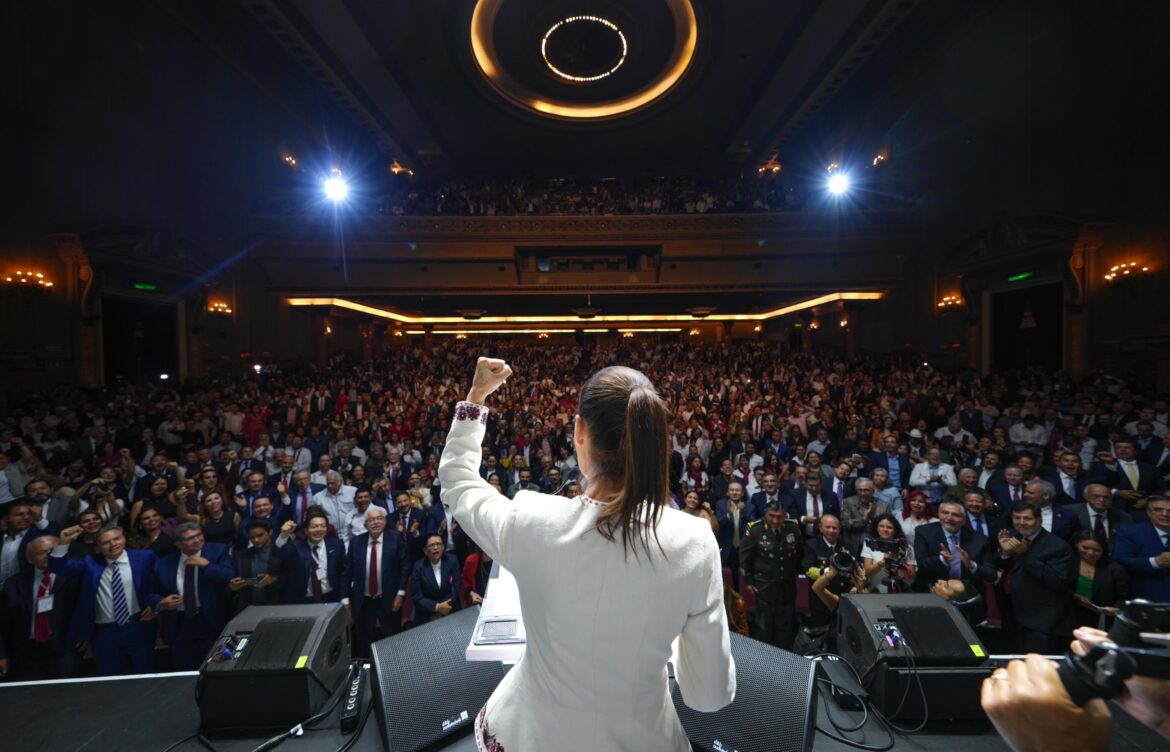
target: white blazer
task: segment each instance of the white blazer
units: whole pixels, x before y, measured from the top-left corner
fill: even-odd
[[[717,545],[706,520],[665,508],[656,530],[665,555],[652,545],[652,551],[625,556],[620,540],[610,543],[594,529],[602,505],[582,495],[573,499],[525,491],[508,500],[477,474],[488,411],[485,406],[459,402],[439,468],[442,498],[473,541],[513,574],[518,585],[527,638],[525,655],[503,680],[475,721],[477,745],[485,752],[570,752],[574,750],[687,751],[691,749],[668,692],[666,662],[672,660],[686,705],[702,712],[713,712],[734,700],[736,679],[723,600],[721,565]]]

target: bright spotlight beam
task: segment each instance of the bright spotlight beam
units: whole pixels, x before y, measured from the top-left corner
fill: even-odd
[[[840,195],[847,191],[849,186],[849,180],[846,174],[838,173],[831,176],[828,183],[828,188],[830,192],[836,195]]]
[[[326,179],[323,184],[323,189],[326,197],[332,201],[337,202],[343,201],[348,196],[348,186],[344,179],[336,175]]]

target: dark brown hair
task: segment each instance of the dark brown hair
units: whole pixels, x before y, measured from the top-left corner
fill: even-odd
[[[662,510],[669,501],[669,412],[647,377],[638,370],[614,365],[592,375],[582,389],[578,413],[586,422],[596,474],[610,481],[621,490],[614,498],[606,502],[598,518],[597,529],[606,539],[614,541],[619,532],[626,552],[633,551],[636,558],[638,539],[648,553],[651,534],[661,551],[656,529]],[[649,505],[646,525],[642,523],[636,512],[642,503]]]

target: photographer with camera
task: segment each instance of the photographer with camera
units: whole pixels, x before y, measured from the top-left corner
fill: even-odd
[[[904,536],[894,516],[887,513],[876,516],[871,524],[861,552],[861,564],[871,592],[907,592],[915,581],[917,572],[914,550]]]
[[[812,586],[812,592],[829,611],[835,615],[842,594],[863,594],[871,592],[864,568],[853,555],[846,551],[841,551],[834,554],[827,567],[822,570]],[[829,628],[827,650],[832,651],[837,650],[834,643],[835,629]]]

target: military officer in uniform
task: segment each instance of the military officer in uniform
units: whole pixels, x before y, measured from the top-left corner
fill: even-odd
[[[753,637],[783,649],[791,649],[794,641],[796,621],[796,583],[805,546],[799,525],[788,519],[779,501],[766,505],[763,519],[751,522],[741,543],[740,560],[746,585],[756,596],[756,609],[753,624]]]

